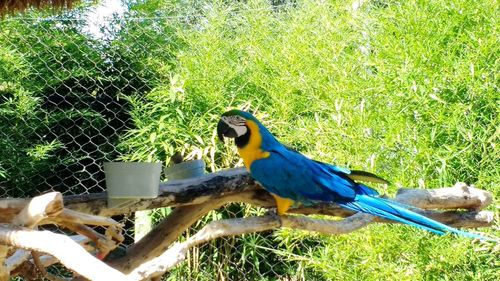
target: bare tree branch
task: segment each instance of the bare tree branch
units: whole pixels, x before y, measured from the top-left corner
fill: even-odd
[[[127,280],[126,276],[120,272],[108,266],[91,255],[83,248],[67,236],[60,234],[53,233],[49,231],[37,231],[5,224],[0,224],[0,243],[24,249],[41,252],[54,256],[64,265],[69,269],[91,280]]]
[[[25,201],[20,212],[13,217],[11,224],[17,226],[25,226],[29,228],[34,228],[44,219],[54,216],[56,216],[62,211],[63,207],[62,195],[58,192],[49,192],[51,193],[44,194]],[[25,254],[17,254],[15,263],[7,259],[9,249],[9,245],[0,245],[0,279],[7,278],[12,270],[11,266],[21,263],[29,257]],[[4,201],[3,203],[7,205],[8,201]],[[15,205],[20,201],[14,201]]]
[[[198,178],[181,180],[172,180],[165,183],[160,183],[160,195],[156,198],[141,199],[134,203],[125,207],[107,208],[107,197],[106,193],[102,193],[82,195],[74,195],[65,197],[64,200],[66,208],[85,213],[109,217],[110,216],[131,213],[142,210],[166,207],[175,207],[196,204],[200,204],[217,198],[227,194],[236,193],[248,190],[253,190],[261,188],[249,175],[243,168],[225,170],[215,173],[208,174]]]
[[[17,251],[8,258],[6,259],[5,264],[6,267],[9,272],[13,271],[13,270],[19,266],[29,258],[30,254],[30,252],[25,250],[19,249]]]
[[[227,195],[198,205],[194,205],[178,208],[179,212],[174,212],[149,234],[136,244],[132,246],[126,256],[110,264],[124,272],[130,272],[133,268],[134,274],[144,275],[147,267],[139,266],[141,262],[151,260],[167,249],[170,244],[193,223],[210,210],[231,202],[243,202],[266,207],[272,206],[274,202],[267,193],[261,190],[250,190],[236,194]],[[325,214],[344,217],[349,217],[343,221],[317,220],[305,217],[298,217],[288,216],[283,222],[283,226],[330,234],[339,234],[353,231],[364,226],[369,222],[376,221],[390,223],[394,222],[367,215],[361,215],[348,212],[333,205],[325,205],[320,208],[302,208],[292,209],[292,213]],[[457,212],[444,212],[419,210],[419,212],[432,218],[448,223],[452,226],[490,226],[493,222],[493,212],[483,211],[479,213]],[[410,198],[421,207],[428,207],[425,193],[416,193],[414,197],[410,195],[405,195],[404,200]],[[462,194],[456,193],[452,196],[447,196],[446,204],[452,204],[456,197],[462,200]],[[474,190],[468,190],[468,194],[474,194]],[[396,201],[401,201],[397,196]],[[442,189],[445,194],[446,189]],[[425,195],[421,198],[417,197]]]
[[[253,192],[247,191],[237,195],[233,194],[214,199],[200,204],[190,205],[177,208],[163,221],[149,233],[136,243],[129,248],[126,256],[111,262],[111,265],[123,272],[128,272],[138,266],[142,263],[156,257],[166,250],[183,232],[198,220],[212,210],[217,209],[228,203],[255,199]]]
[[[31,255],[33,260],[33,262],[36,267],[36,268],[38,271],[42,276],[43,277],[47,276],[47,272],[40,259],[41,255],[39,252],[35,251],[31,251]]]
[[[75,195],[64,197],[65,207],[80,213],[93,214],[108,217],[143,210],[164,207],[175,207],[203,203],[225,195],[236,194],[246,191],[260,191],[261,187],[253,180],[245,170],[240,168],[225,170],[217,173],[209,174],[199,178],[183,180],[175,180],[160,184],[160,196],[156,198],[142,199],[130,206],[107,209],[107,200],[106,193]],[[399,189],[398,198],[405,203],[426,209],[454,209],[459,208],[479,210],[491,203],[492,197],[489,192],[459,183],[454,188],[424,189]],[[12,199],[0,200],[0,222],[10,222],[12,218],[26,204],[26,200]],[[259,195],[262,199],[258,205],[265,207],[274,207],[274,200],[263,190]],[[65,209],[60,217],[62,220],[69,211]],[[347,213],[341,217],[353,214],[346,211],[338,211]],[[414,197],[415,193],[419,193],[418,197]],[[90,220],[86,220],[85,224],[89,224]],[[68,220],[74,220],[70,216]],[[103,225],[103,221],[97,224]]]
[[[8,255],[9,249],[9,247],[4,245],[0,245],[0,281],[8,281],[10,278],[10,271],[8,268],[6,264],[6,260]]]
[[[224,236],[239,235],[251,232],[256,232],[273,229],[280,226],[280,221],[269,217],[234,219],[212,222],[182,244],[176,244],[159,256],[139,266],[129,273],[132,279],[145,278],[145,276],[159,276],[186,258],[187,251],[192,247],[216,238]],[[311,208],[294,209],[293,212],[298,213],[304,212],[310,214],[320,213],[339,216],[350,216],[340,221],[322,220],[299,216],[287,216],[281,217],[281,226],[290,228],[306,230],[329,234],[342,234],[351,232],[363,227],[374,221],[391,222],[365,214],[358,213],[354,215],[341,209],[327,205],[319,209]],[[439,202],[445,206],[454,206],[459,208],[463,205],[472,206],[467,202],[463,203],[464,192],[471,198],[486,198],[475,202],[486,202],[476,205],[484,207],[490,202],[481,190],[470,188],[453,188],[435,190],[434,194],[439,195],[439,199],[431,200],[427,192],[407,192],[401,199],[398,195],[394,201],[405,203],[410,201],[421,208],[434,208],[439,207]],[[419,211],[423,214],[438,220],[446,222],[452,225],[473,226],[482,225],[491,225],[493,221],[493,213],[486,211],[477,213],[455,212]],[[269,199],[264,196],[255,196],[255,191],[248,191],[237,199],[241,202],[246,202],[265,206],[269,206]],[[454,191],[449,193],[450,189]]]
[[[111,218],[107,217],[93,215],[79,212],[69,209],[65,208],[59,215],[51,220],[44,221],[43,223],[48,223],[63,224],[66,222],[89,225],[98,226],[110,226],[121,227],[121,224]]]
[[[340,208],[334,204],[323,204],[312,207],[296,206],[289,211],[295,214],[319,214],[347,218],[342,220],[324,220],[301,216],[284,216],[279,220],[271,216],[255,217],[211,222],[200,231],[183,243],[173,244],[189,227],[210,211],[232,202],[240,202],[267,208],[274,207],[275,202],[271,196],[249,177],[248,173],[243,169],[232,169],[194,179],[171,181],[160,185],[161,196],[157,198],[140,200],[129,206],[109,209],[106,205],[106,193],[65,197],[66,208],[59,207],[40,212],[44,208],[29,208],[35,200],[4,199],[0,201],[0,222],[15,222],[22,225],[32,226],[50,223],[59,225],[86,236],[96,245],[91,250],[97,249],[103,254],[114,248],[123,240],[120,224],[108,217],[102,217],[161,207],[176,207],[169,216],[141,240],[129,248],[126,256],[110,261],[110,265],[119,270],[112,269],[92,256],[66,236],[45,231],[36,231],[0,224],[0,243],[14,247],[53,255],[56,259],[47,255],[22,262],[27,259],[26,251],[18,250],[10,258],[5,250],[2,258],[0,245],[0,277],[3,272],[12,272],[15,267],[24,268],[26,274],[33,274],[35,261],[41,268],[58,260],[70,269],[91,280],[127,280],[139,280],[156,278],[183,260],[188,250],[192,247],[219,237],[274,229],[281,226],[329,234],[339,234],[352,232],[373,222],[394,223],[367,215],[354,213]],[[480,211],[492,202],[491,193],[458,183],[455,187],[428,190],[412,189],[401,189],[394,200],[421,208],[415,211],[454,227],[471,227],[490,226],[493,222],[493,211]],[[100,234],[85,225],[99,225],[107,227],[105,235]],[[438,211],[432,209],[444,209],[448,211]]]
[[[85,234],[93,239],[100,251],[106,253],[115,248],[123,239],[116,243],[84,225],[76,223],[89,222],[96,224],[115,226],[119,224],[113,220],[108,218],[102,218],[84,214],[80,214],[74,211],[68,210],[63,211],[63,204],[62,195],[58,192],[53,192],[35,197],[30,200],[1,200],[2,206],[6,206],[12,208],[12,206],[23,206],[22,210],[14,216],[11,223],[14,225],[25,226],[32,228],[44,220],[53,220],[66,227],[77,232]],[[70,243],[71,239],[66,236],[45,231],[39,232],[37,231],[29,232],[25,229],[9,229],[4,227],[0,233],[0,241],[7,245],[14,246],[31,250],[33,262],[40,273],[45,276],[46,272],[42,262],[38,253],[40,251],[51,254],[55,253],[60,255],[62,251],[57,252],[62,244],[66,243],[69,251],[77,249],[89,256],[89,254],[75,243]],[[19,265],[29,257],[25,251],[19,250],[5,262],[5,269],[11,272]],[[53,235],[52,240],[47,237],[44,242],[43,237]],[[71,261],[60,260],[64,263],[71,263]],[[32,241],[27,240],[27,236],[31,236]],[[65,214],[58,218],[54,218],[62,213]],[[84,260],[90,258],[83,256]],[[68,269],[73,269],[70,265]],[[71,255],[70,251],[67,255]],[[60,258],[56,254],[55,257]]]
[[[478,189],[473,186],[469,186],[464,183],[456,183],[453,187],[433,189],[399,189],[396,196],[400,202],[426,209],[459,209],[480,210],[491,204],[493,197],[491,193],[484,190]]]
[[[64,199],[67,208],[81,212],[105,216],[109,216],[128,213],[148,209],[164,207],[175,207],[203,203],[228,194],[236,194],[246,191],[256,191],[261,190],[261,186],[253,180],[245,169],[230,169],[193,179],[171,181],[160,184],[160,195],[156,198],[139,200],[135,203],[125,207],[109,209],[106,204],[107,200],[105,193],[94,194],[82,196],[69,196]],[[398,194],[400,202],[426,209],[455,209],[459,208],[479,210],[490,204],[492,199],[492,193],[459,183],[452,188],[424,189],[399,189]],[[264,207],[274,207],[274,202],[271,197],[262,198],[268,201]],[[416,192],[420,194],[415,197]]]
[[[277,228],[281,226],[330,234],[339,234],[351,232],[363,227],[370,223],[374,217],[363,214],[357,214],[340,221],[314,219],[305,217],[283,216],[279,218],[272,216],[266,216],[245,218],[229,219],[218,221],[214,221],[208,224],[195,234],[182,243],[177,243],[158,257],[142,264],[131,272],[128,276],[133,280],[141,280],[155,276],[160,276],[173,267],[184,260],[189,249],[197,245],[225,236],[233,236],[256,232],[260,232]]]
[[[73,240],[73,241],[81,246],[88,252],[93,253],[91,252],[96,252],[96,247],[92,244],[88,244],[91,240],[87,237],[82,235],[74,235],[68,237]],[[58,262],[59,262],[55,257],[48,255],[43,255],[41,256],[40,257],[40,261],[41,263],[45,268]],[[25,251],[23,250],[17,250],[20,251]]]
[[[32,198],[29,202],[16,217],[12,220],[12,224],[26,227],[31,228],[38,224],[42,220],[48,217],[55,216],[61,212],[63,208],[63,201],[61,193],[57,192],[52,192]]]
[[[144,280],[144,279],[162,275],[176,265],[185,260],[188,251],[193,247],[224,236],[232,236],[265,231],[275,229],[281,226],[295,229],[319,232],[325,234],[335,235],[349,233],[357,230],[375,221],[376,217],[366,214],[358,213],[342,220],[329,220],[317,219],[301,216],[280,216],[282,217],[268,216],[229,219],[218,221],[214,221],[208,224],[195,234],[182,243],[177,243],[157,257],[140,265],[128,274],[131,280]]]

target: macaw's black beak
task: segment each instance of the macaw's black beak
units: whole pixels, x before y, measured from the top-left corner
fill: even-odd
[[[227,123],[222,120],[221,119],[218,123],[217,128],[217,133],[218,137],[222,142],[224,141],[224,137],[232,138],[236,138],[237,136],[237,134],[235,130],[230,127]]]

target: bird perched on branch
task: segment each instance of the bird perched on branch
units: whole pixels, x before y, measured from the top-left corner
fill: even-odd
[[[312,160],[280,143],[253,115],[247,112],[238,110],[232,110],[223,114],[217,126],[218,137],[222,142],[225,138],[233,138],[246,167],[252,177],[262,185],[275,198],[278,215],[284,215],[294,202],[299,202],[305,205],[310,205],[320,202],[333,202],[344,208],[357,212],[362,212],[427,230],[439,234],[444,234],[448,232],[472,238],[487,239],[479,235],[459,230],[446,225],[409,210],[406,205],[380,197],[377,191],[359,182],[387,183],[387,181],[371,173],[360,171],[355,171],[333,165]]]

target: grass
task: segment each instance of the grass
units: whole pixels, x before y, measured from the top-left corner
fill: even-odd
[[[499,141],[499,10],[498,1],[450,0],[367,1],[356,11],[345,1],[283,1],[283,5],[273,6],[266,1],[158,1],[133,2],[131,11],[146,15],[147,20],[126,20],[113,41],[100,47],[73,26],[70,33],[46,33],[59,25],[50,21],[16,26],[13,20],[2,36],[16,42],[0,47],[0,91],[14,94],[1,96],[3,118],[30,129],[36,124],[49,128],[50,121],[35,115],[41,105],[36,90],[74,79],[81,89],[63,86],[70,92],[94,101],[84,89],[97,89],[102,81],[110,81],[103,91],[129,110],[133,128],[119,138],[121,158],[127,160],[167,160],[177,149],[185,152],[189,158],[203,158],[211,171],[242,165],[234,147],[217,142],[215,127],[221,113],[230,108],[250,109],[283,142],[316,159],[378,174],[394,183],[382,193],[393,194],[400,187],[432,188],[452,185],[458,181],[469,182],[500,196]],[[192,251],[187,262],[175,269],[166,279],[214,280],[306,280],[500,280],[498,251],[460,238],[435,236],[409,227],[394,225],[373,225],[350,235],[328,236],[289,229],[217,240]],[[29,157],[30,171],[47,170],[56,153],[67,144],[55,141],[36,142],[18,137],[23,141],[5,140],[15,153],[6,158],[25,163],[22,157]],[[262,210],[245,205],[233,205],[213,213],[195,226],[194,231],[210,220],[261,214]],[[99,135],[103,115],[80,110],[81,114],[89,118],[87,128],[94,128],[88,135]],[[489,209],[496,212],[496,225],[483,231],[500,236],[496,201]],[[153,213],[154,220],[168,215],[168,209]],[[73,111],[48,115],[53,119],[67,117]],[[0,178],[12,174],[0,164]],[[174,17],[155,17],[165,9]],[[31,75],[42,78],[24,82]],[[113,69],[111,75],[100,68]]]
[[[396,183],[388,192],[403,186],[417,186],[427,188],[451,185],[458,181],[473,183],[498,195],[497,141],[498,93],[496,74],[498,70],[498,47],[495,16],[499,10],[485,2],[457,1],[451,3],[410,1],[402,3],[389,1],[365,7],[355,16],[341,3],[324,3],[300,2],[298,6],[278,13],[262,9],[262,2],[253,6],[216,7],[199,30],[184,30],[180,32],[188,47],[179,53],[174,83],[165,89],[161,88],[147,96],[149,103],[134,103],[141,111],[137,115],[148,121],[140,130],[157,130],[148,134],[151,145],[142,147],[151,150],[151,157],[161,156],[153,143],[163,143],[163,149],[170,153],[178,146],[195,155],[204,156],[213,170],[238,164],[233,149],[221,146],[214,141],[214,125],[220,113],[231,107],[249,107],[283,141],[318,159],[376,172]],[[346,280],[373,280],[402,278],[406,280],[497,280],[495,254],[471,245],[467,240],[436,237],[403,226],[374,226],[353,235],[338,237],[320,237],[285,231],[278,232],[279,239],[299,239],[296,248],[307,248],[308,244],[319,243],[323,246],[296,255],[278,248],[272,251],[293,260],[299,257],[300,264],[322,274],[325,279]],[[134,144],[144,137],[133,132],[130,136]],[[359,50],[368,43],[371,49],[368,56]],[[274,248],[272,243],[255,249],[268,251]]]
[[[246,4],[213,4],[194,28],[180,29],[177,34],[186,46],[179,51],[170,86],[160,87],[146,96],[146,100],[133,100],[138,129],[130,133],[124,144],[129,144],[127,158],[151,157],[161,159],[176,149],[183,149],[193,157],[204,157],[212,171],[241,164],[233,148],[216,143],[214,129],[219,115],[228,108],[246,108],[255,113],[281,140],[316,159],[374,172],[394,182],[385,192],[392,193],[399,187],[433,188],[452,185],[459,181],[472,183],[499,196],[498,139],[498,73],[499,69],[498,8],[496,1],[371,1],[355,12],[342,1],[300,1],[274,10],[264,1],[250,1]],[[358,232],[343,236],[324,236],[287,230],[277,231],[273,237],[266,235],[252,242],[253,236],[242,237],[243,251],[256,251],[261,258],[254,261],[254,269],[275,255],[288,261],[274,266],[280,273],[268,278],[346,280],[500,280],[498,253],[464,239],[438,237],[405,226],[375,225]],[[484,230],[498,236],[499,232],[493,228]],[[284,269],[291,261],[296,268]],[[253,278],[265,280],[273,274]]]

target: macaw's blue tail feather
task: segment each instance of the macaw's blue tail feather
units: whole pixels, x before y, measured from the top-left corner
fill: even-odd
[[[480,235],[459,230],[448,226],[402,207],[401,204],[382,198],[375,197],[368,195],[357,195],[354,201],[342,203],[338,203],[340,206],[353,211],[361,212],[370,214],[394,221],[424,229],[434,233],[442,235],[448,232],[475,239],[476,238],[483,240],[497,241]]]

